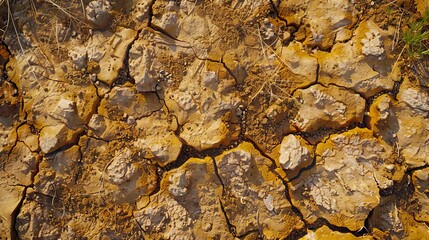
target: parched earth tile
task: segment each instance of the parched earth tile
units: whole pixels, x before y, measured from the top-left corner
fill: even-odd
[[[303,38],[305,45],[326,49],[331,47],[335,39],[337,31],[343,28],[352,28],[357,20],[357,12],[352,3],[346,0],[326,1],[319,1],[306,0],[302,1],[277,1],[278,3],[277,9],[280,17],[286,20],[290,24],[306,26],[301,34],[305,34]],[[327,10],[330,13],[327,15]]]
[[[98,108],[98,113],[112,120],[122,120],[130,116],[135,119],[139,119],[143,117],[147,117],[157,110],[161,109],[162,106],[156,94],[154,93],[149,93],[141,94],[137,92],[134,88],[128,87],[114,87],[110,93],[109,93],[107,99],[106,97],[101,100],[99,110]]]
[[[244,142],[237,147],[227,151],[216,157],[216,164],[220,178],[224,187],[224,192],[221,199],[225,213],[231,223],[235,228],[237,235],[240,236],[246,233],[257,230],[261,232],[267,239],[275,239],[284,238],[290,234],[293,230],[303,228],[303,223],[293,211],[290,203],[286,197],[286,188],[282,181],[274,172],[275,166],[271,160],[262,156],[260,152],[250,143]]]
[[[114,140],[108,142],[88,137],[81,137],[79,144],[82,148],[82,164],[77,177],[83,181],[80,187],[85,194],[97,193],[98,192],[108,197],[113,201],[121,203],[124,202],[132,202],[140,198],[149,196],[156,188],[158,181],[158,177],[156,171],[156,166],[151,163],[150,160],[144,157],[145,153],[140,148],[135,147],[133,143],[125,142],[120,139]]]
[[[378,239],[379,238],[406,239],[429,239],[429,233],[427,230],[427,222],[418,217],[425,216],[426,218],[427,214],[424,210],[427,204],[427,197],[423,197],[421,194],[420,189],[415,189],[414,194],[406,189],[400,189],[400,193],[388,196],[382,197],[380,204],[374,209],[372,214],[368,220],[369,225],[373,227],[373,236]]]
[[[418,207],[413,211],[415,220],[421,222],[429,223],[429,168],[425,168],[420,170],[417,170],[413,173],[412,178],[413,184],[415,188],[413,199],[417,200]]]
[[[226,219],[222,211],[219,197],[222,191],[222,185],[216,174],[212,159],[208,157],[204,159],[191,158],[187,160],[185,164],[178,168],[171,170],[165,174],[161,183],[161,191],[150,197],[150,203],[142,209],[134,212],[135,217],[142,229],[146,234],[145,239],[205,239],[209,238],[234,239],[234,237],[229,231],[229,227]]]
[[[406,78],[401,86],[397,97],[397,101],[386,95],[383,95],[376,99],[370,109],[370,125],[375,133],[383,137],[385,141],[398,148],[398,154],[403,157],[408,168],[414,168],[427,165],[429,164],[427,156],[429,152],[429,146],[427,143],[429,140],[429,123],[428,119],[429,99],[429,94],[426,88],[413,84]]]
[[[300,89],[295,92],[294,96],[299,103],[297,114],[292,123],[298,130],[305,132],[311,132],[323,128],[339,128],[347,126],[352,123],[356,122],[360,122],[363,120],[365,105],[365,100],[359,95],[349,90],[332,85],[326,87],[317,84],[302,90]]]
[[[380,202],[379,190],[393,186],[394,182],[402,179],[404,171],[392,156],[393,148],[374,137],[372,132],[366,129],[357,128],[347,132],[332,135],[324,142],[317,145],[316,152],[316,165],[289,183],[289,189],[293,203],[301,212],[306,220],[311,223],[315,222],[318,218],[324,218],[334,225],[348,228],[353,231],[359,230],[364,226],[364,222],[369,214]]]
[[[359,25],[352,40],[344,43],[338,43],[333,46],[330,52],[319,51],[314,55],[318,58],[320,66],[319,73],[319,82],[326,85],[333,84],[351,89],[357,92],[366,98],[368,98],[384,90],[392,90],[395,82],[400,80],[398,68],[392,69],[395,64],[396,59],[387,54],[388,48],[388,42],[387,41],[389,34],[381,29],[371,21],[362,21]]]
[[[130,73],[136,82],[136,89],[144,94],[156,90],[159,97],[164,101],[166,106],[172,115],[176,116],[180,127],[179,137],[189,145],[199,150],[204,150],[218,147],[222,144],[227,145],[236,131],[236,127],[227,125],[239,104],[238,94],[234,89],[236,82],[221,62],[212,61],[196,58],[188,43],[170,39],[149,28],[142,30],[139,37],[133,45],[129,55]]]
[[[350,233],[343,233],[331,230],[328,226],[323,226],[314,231],[310,230],[304,237],[300,238],[300,240],[324,239],[337,239],[350,240],[354,240],[363,239],[368,240],[375,239],[371,236],[367,236],[357,237]]]
[[[404,1],[399,11],[394,3],[389,3],[387,10],[404,15],[396,16],[383,13],[368,20],[366,13],[381,11],[386,5],[379,1],[364,2],[341,0],[317,1],[245,1],[96,0],[80,4],[66,1],[34,1],[35,13],[25,1],[0,1],[0,14],[9,28],[2,28],[2,39],[7,45],[0,53],[0,103],[0,238],[25,239],[206,239],[295,239],[307,232],[306,238],[358,238],[351,235],[366,231],[376,239],[428,239],[428,174],[429,98],[424,61],[410,63],[411,70],[421,66],[420,86],[405,67],[406,62],[396,61],[402,45],[396,41],[409,14],[416,10],[424,15],[425,1]],[[364,117],[365,99],[370,105],[368,115]],[[350,127],[366,125],[370,130]]]
[[[135,30],[124,28],[120,28],[114,33],[108,31],[100,32],[96,31],[94,35],[88,44],[86,51],[88,61],[97,62],[99,65],[99,73],[97,73],[97,78],[110,86],[114,82],[119,75],[119,70],[124,67],[124,61],[126,57],[128,47],[134,40],[137,34]]]
[[[174,2],[165,0],[155,1],[153,8],[153,15],[152,24],[162,29],[172,37],[191,44],[198,56],[203,58],[212,55],[219,56],[219,53],[237,48],[240,43],[240,28],[245,28],[250,25],[259,18],[258,14],[266,13],[273,8],[269,1],[251,1],[247,0],[239,3],[233,2],[214,1],[203,4],[199,4],[194,2]],[[215,59],[220,61],[220,58]]]
[[[204,150],[229,144],[238,129],[232,125],[228,124],[232,119],[241,101],[238,96],[238,92],[234,90],[235,81],[221,63],[206,61],[197,59],[187,68],[187,72],[177,87],[173,85],[163,85],[162,87],[165,91],[163,95],[166,105],[173,115],[177,117],[180,128],[180,132],[179,137],[184,140],[187,144],[199,150]]]

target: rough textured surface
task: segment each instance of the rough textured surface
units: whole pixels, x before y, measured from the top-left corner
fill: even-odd
[[[165,89],[164,96],[168,109],[177,117],[178,123],[181,127],[180,136],[187,144],[199,150],[204,150],[218,147],[222,144],[227,146],[231,140],[233,133],[238,130],[236,126],[227,127],[227,122],[231,121],[231,116],[241,102],[233,88],[236,83],[232,77],[224,67],[219,63],[214,63],[197,59],[188,67],[186,73],[178,86],[172,86],[165,82],[161,89]]]
[[[235,228],[236,233],[240,236],[251,231],[258,230],[269,239],[276,239],[285,237],[295,229],[299,229],[302,225],[301,221],[292,210],[291,204],[284,195],[285,187],[282,183],[281,179],[274,174],[273,170],[274,164],[268,159],[262,156],[250,143],[244,142],[236,148],[225,152],[216,158],[216,163],[221,181],[224,187],[224,193],[221,200],[227,217],[229,221]]]
[[[215,172],[213,162],[211,158],[199,159],[192,158],[179,168],[170,171],[166,173],[160,186],[163,190],[152,196],[149,204],[142,209],[135,212],[134,214],[143,231],[147,232],[146,239],[194,239],[209,238],[234,239],[234,236],[229,232],[227,223],[224,216],[219,198],[222,191],[222,185]]]
[[[311,145],[302,138],[302,137],[290,134],[284,137],[280,145],[274,148],[272,155],[276,162],[277,166],[284,170],[287,179],[291,179],[297,176],[301,169],[305,168],[309,166],[313,163],[314,155],[314,150]]]
[[[348,90],[334,86],[326,87],[319,85],[314,85],[306,89],[296,91],[294,96],[299,103],[299,107],[297,115],[292,123],[296,128],[304,132],[312,132],[322,127],[335,128],[340,128],[348,125],[354,122],[358,122],[362,121],[365,107],[365,100],[358,95]]]
[[[285,19],[289,23],[300,25],[306,25],[302,33],[304,36],[304,44],[312,46],[317,46],[326,49],[332,46],[333,42],[334,42],[336,30],[343,28],[348,28],[352,26],[356,20],[356,11],[353,6],[349,1],[343,0],[317,1],[305,0],[307,1],[281,1],[278,7],[279,15]],[[326,11],[330,11],[330,15],[326,15]]]
[[[214,0],[210,1],[182,0],[106,0],[70,1],[0,0],[0,239],[318,239],[429,239],[428,181],[429,127],[429,58],[421,53],[429,44],[429,40],[420,38],[422,50],[406,42],[406,31],[425,14],[429,1],[353,0]]]
[[[152,93],[142,94],[137,93],[133,88],[125,87],[115,87],[103,98],[101,102],[98,110],[100,114],[105,116],[112,120],[122,120],[132,116],[135,119],[141,119],[142,117],[146,117],[150,115],[154,112],[162,108],[162,106],[156,94]]]
[[[124,62],[126,55],[128,46],[131,44],[136,36],[137,32],[131,29],[120,29],[114,33],[106,32],[96,32],[91,40],[87,51],[88,61],[98,63],[99,65],[99,73],[97,73],[97,78],[110,86],[119,75],[119,70],[124,67]]]
[[[399,80],[398,72],[393,68],[395,60],[389,57],[384,50],[389,48],[383,48],[383,36],[387,34],[371,21],[363,21],[355,31],[354,36],[350,41],[343,43],[338,43],[333,46],[331,52],[317,52],[316,55],[318,57],[320,66],[319,74],[319,81],[323,84],[333,84],[351,89],[359,93],[366,98],[370,97],[379,92],[392,89],[394,85],[394,81]]]
[[[419,206],[416,210],[414,214],[415,221],[428,223],[429,221],[429,199],[428,195],[429,191],[429,169],[427,168],[426,168],[421,170],[417,170],[414,172],[412,177],[413,183],[416,189],[413,198],[417,200],[417,205]]]
[[[427,143],[429,140],[429,124],[427,111],[429,100],[429,95],[427,89],[412,84],[409,79],[405,79],[403,84],[399,90],[398,97],[398,101],[395,101],[385,94],[375,100],[371,108],[371,127],[388,142],[395,144],[398,149],[400,155],[404,157],[407,167],[412,168],[428,165],[428,160],[427,155],[429,152],[429,147]]]
[[[293,180],[289,185],[293,204],[298,207],[307,221],[314,222],[319,218],[326,218],[332,225],[346,227],[353,231],[359,230],[364,226],[364,222],[370,212],[380,201],[379,188],[384,189],[392,186],[395,180],[402,179],[403,171],[400,166],[395,165],[392,148],[372,136],[372,131],[357,128],[347,132],[330,136],[325,142],[318,145],[316,151],[316,166],[305,172],[298,178]],[[393,165],[392,169],[387,168],[387,164]]]
[[[322,226],[322,227],[314,231],[310,230],[304,237],[300,238],[300,240],[304,240],[323,239],[341,239],[348,240],[361,239],[365,239],[369,240],[374,238],[370,236],[358,237],[357,237],[350,233],[343,233],[334,231],[330,229],[326,226]]]

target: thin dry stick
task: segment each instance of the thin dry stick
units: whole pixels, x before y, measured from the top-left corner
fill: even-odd
[[[266,48],[265,50],[264,43],[265,43],[262,38],[260,28],[258,23],[258,35],[260,40],[261,48],[263,52],[263,56],[264,56],[267,62],[268,62],[268,57],[266,53]]]
[[[390,73],[389,74],[388,78],[392,77],[391,76],[391,75],[397,66],[397,65],[399,62],[400,58],[401,58],[404,51],[406,47],[407,46],[404,46],[398,56],[393,66],[392,65],[392,69]]]
[[[77,21],[82,22],[82,20],[81,20],[76,17],[71,13],[69,12],[61,6],[51,0],[47,0],[45,1],[51,4],[67,15],[69,17],[72,19],[76,20]]]
[[[253,101],[255,97],[262,93],[265,89],[270,96],[275,98],[281,101],[284,101],[280,97],[275,94],[276,89],[283,93],[283,94],[293,98],[290,94],[282,88],[278,82],[282,80],[276,80],[276,75],[278,78],[278,74],[286,70],[287,69],[281,69],[282,67],[278,65],[274,70],[274,71],[263,83],[258,89],[255,94],[251,97],[252,102]],[[271,45],[268,44],[263,41],[259,25],[258,26],[258,34],[262,51],[263,51],[263,55],[266,62],[269,63],[268,50],[270,50],[275,56],[278,61],[283,65],[289,68],[290,70],[291,66],[284,61],[274,50]]]
[[[81,5],[82,9],[83,16],[86,17],[86,13],[84,4],[83,0],[80,0]]]
[[[397,45],[399,41],[400,29],[403,16],[404,12],[402,10],[401,13],[399,21],[397,25],[396,31],[395,32],[393,41],[392,50],[393,51],[396,46]]]
[[[1,37],[1,39],[4,39],[4,37],[8,28],[9,28],[9,25],[11,17],[12,17],[11,14],[10,15],[8,10],[7,19],[6,25],[4,30],[3,31],[2,29],[3,33]],[[10,10],[9,8],[9,4],[7,1],[8,9],[9,10]],[[0,5],[2,5],[4,2],[4,0],[3,0]]]
[[[10,7],[10,3],[9,0],[6,1],[8,10],[8,17],[10,14],[11,18],[12,26],[13,26],[20,49],[21,49],[22,55],[24,55],[24,49],[18,33],[17,26],[16,28],[15,22],[13,18],[12,12]],[[33,76],[35,80],[42,89],[43,87],[43,86],[38,79],[34,72],[32,72]],[[28,66],[31,66],[27,58],[25,58],[25,60]]]

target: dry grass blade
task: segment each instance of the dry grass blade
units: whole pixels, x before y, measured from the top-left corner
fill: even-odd
[[[266,43],[262,37],[261,32],[259,25],[258,26],[258,33],[256,33],[259,40],[260,46],[262,53],[261,55],[262,59],[257,59],[254,64],[254,66],[258,65],[262,62],[263,64],[258,67],[261,71],[259,78],[263,83],[259,86],[253,84],[256,91],[251,97],[252,102],[258,95],[268,95],[270,99],[274,99],[282,102],[287,98],[293,98],[287,90],[288,88],[288,79],[281,79],[281,73],[291,68],[289,64],[282,59],[278,54],[272,47],[272,46]]]
[[[16,36],[17,41],[21,51],[21,54],[24,55],[25,51],[19,35],[18,30],[14,21],[10,3],[9,0],[6,0],[8,14],[8,18],[12,24],[14,32]],[[38,78],[34,72],[31,72],[34,78],[34,79],[41,88],[43,88],[43,86],[40,82]],[[31,66],[31,65],[26,57],[25,59],[27,66]]]
[[[69,17],[69,18],[81,23],[87,23],[87,21],[76,16],[58,4],[51,0],[44,0],[49,3],[58,9]],[[84,15],[85,13],[85,11],[83,3],[82,4],[82,8]]]

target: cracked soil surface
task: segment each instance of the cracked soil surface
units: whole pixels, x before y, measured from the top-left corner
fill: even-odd
[[[64,1],[43,0],[5,0],[0,2],[0,155],[0,239],[400,239],[429,239],[429,57],[411,58],[405,54],[406,46],[400,37],[411,21],[416,21],[429,7],[429,1],[371,0],[101,0]]]

